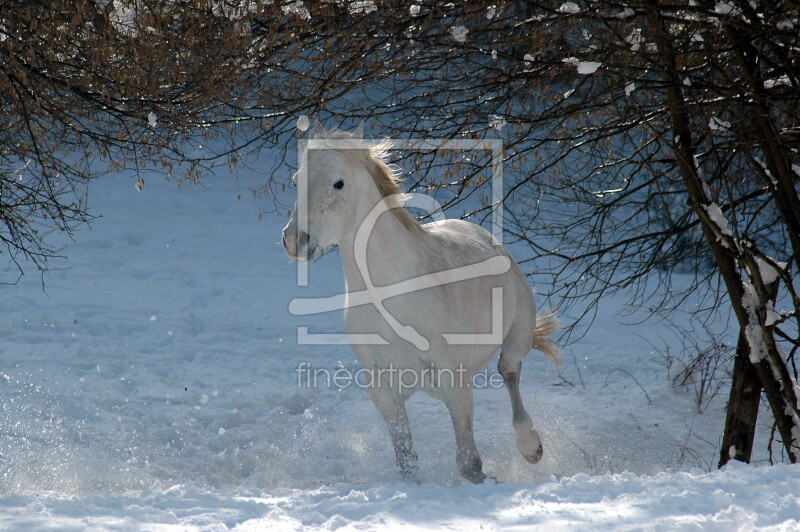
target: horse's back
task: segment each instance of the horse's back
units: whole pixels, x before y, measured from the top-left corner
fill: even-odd
[[[439,271],[477,264],[499,256],[508,258],[507,268],[502,268],[500,274],[488,274],[479,278],[445,285],[433,290],[440,302],[449,301],[447,312],[464,332],[485,333],[492,329],[493,288],[502,288],[503,338],[514,323],[523,335],[528,335],[528,328],[532,338],[536,309],[533,294],[527,279],[507,249],[488,231],[479,225],[461,220],[446,220],[422,225],[432,240],[433,255],[438,263],[435,268]]]
[[[429,242],[428,249],[433,248],[433,255],[439,255],[439,260],[450,263],[451,268],[480,262],[496,256],[506,257],[510,262],[510,267],[505,275],[514,283],[515,290],[530,294],[532,299],[532,294],[526,278],[510,253],[489,231],[479,225],[462,220],[454,219],[427,223],[422,226],[432,240],[433,246]]]
[[[499,243],[489,231],[479,225],[464,220],[454,219],[447,219],[424,224],[422,227],[429,236],[439,243],[452,249],[457,250],[468,256],[473,256],[482,251],[490,257],[501,253],[507,255],[507,251]]]

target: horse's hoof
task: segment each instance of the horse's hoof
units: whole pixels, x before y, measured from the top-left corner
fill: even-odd
[[[487,478],[485,474],[484,473],[479,471],[477,474],[473,474],[470,476],[465,478],[471,482],[471,483],[476,484],[482,484],[485,479]]]
[[[475,484],[481,484],[487,476],[482,471],[482,463],[480,458],[476,458],[468,465],[463,465],[459,468],[461,473],[464,478]]]
[[[543,455],[543,447],[540,445],[536,452],[531,455],[523,455],[524,459],[528,462],[532,464],[536,464],[542,459]]]

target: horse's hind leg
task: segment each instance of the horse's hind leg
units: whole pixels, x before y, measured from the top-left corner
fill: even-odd
[[[520,375],[522,360],[531,349],[532,332],[515,330],[519,326],[515,324],[504,341],[500,358],[498,364],[498,370],[502,377],[509,393],[512,409],[512,423],[517,436],[517,447],[527,462],[536,463],[542,459],[543,449],[539,435],[533,428],[531,418],[525,409],[519,389]]]
[[[373,402],[386,422],[393,445],[397,464],[404,476],[413,476],[417,469],[417,456],[413,449],[410,426],[405,406],[405,398],[389,389],[376,386],[368,388]]]
[[[474,407],[471,387],[465,387],[441,388],[438,393],[448,407],[455,432],[457,452],[456,458],[460,473],[468,480],[474,483],[480,483],[487,477],[482,471],[482,462],[474,440],[473,427],[473,415]]]

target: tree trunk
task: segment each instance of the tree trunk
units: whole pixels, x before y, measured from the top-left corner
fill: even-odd
[[[682,74],[658,0],[647,0],[647,18],[659,53],[658,60],[665,86],[667,109],[674,133],[672,147],[688,196],[688,203],[701,221],[704,237],[710,248],[724,283],[745,340],[749,359],[753,364],[766,395],[783,441],[787,456],[792,463],[800,462],[800,442],[795,440],[795,428],[800,433],[798,415],[798,392],[770,330],[763,325],[764,303],[769,300],[754,257],[755,249],[750,241],[744,245],[723,229],[709,213],[711,203],[695,162],[695,149],[687,105],[682,90]],[[760,308],[752,308],[753,302],[745,302],[748,284],[739,267],[742,261],[748,268]]]
[[[740,333],[737,345],[733,373],[733,379],[727,409],[727,414],[720,454],[719,468],[724,465],[732,458],[749,464],[751,458],[762,387],[757,370],[750,360],[748,347],[744,336]]]

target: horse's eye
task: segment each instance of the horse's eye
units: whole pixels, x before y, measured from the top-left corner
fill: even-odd
[[[335,189],[339,190],[343,189],[344,185],[344,181],[340,179],[341,180],[336,181],[333,186]]]

